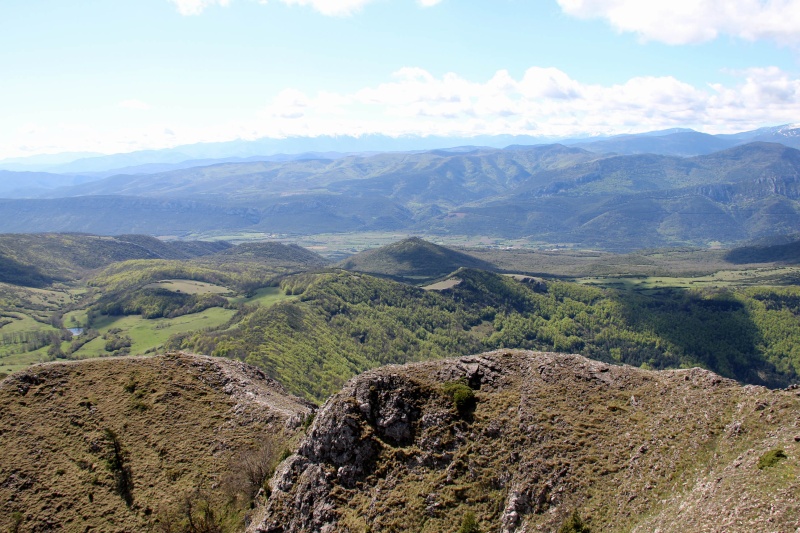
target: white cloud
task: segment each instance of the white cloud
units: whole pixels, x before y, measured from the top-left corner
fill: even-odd
[[[302,93],[292,92],[289,100],[283,92],[269,108],[276,109],[276,103],[284,102],[282,109],[296,109],[303,102],[303,117],[290,126],[284,122],[282,132],[299,130],[346,134],[365,130],[377,132],[397,131],[420,134],[436,133],[466,135],[482,133],[527,133],[553,136],[644,131],[678,126],[691,127],[710,132],[730,132],[756,128],[764,125],[796,121],[800,116],[800,80],[774,67],[739,72],[738,84],[696,87],[673,77],[636,77],[615,85],[584,84],[556,68],[531,67],[519,80],[501,70],[484,82],[471,81],[452,73],[437,77],[422,69],[406,68],[394,73],[390,81],[356,91],[352,94],[328,95],[328,99],[335,102],[336,118],[320,105],[320,97],[303,97]]]
[[[718,35],[725,34],[748,40],[771,39],[784,44],[800,42],[800,0],[557,0],[563,11],[570,15],[585,19],[594,18],[604,19],[619,31],[636,33],[644,39],[673,44],[699,43],[715,39]]]
[[[204,11],[208,7],[216,5],[223,6],[228,6],[231,0],[168,0],[176,6],[180,14],[187,16],[190,15],[198,15]]]
[[[122,108],[134,110],[150,110],[151,106],[143,101],[136,99],[129,99],[119,102],[118,106]]]
[[[365,5],[374,0],[279,0],[284,3],[290,5],[309,6],[324,15],[331,16],[344,16],[352,14],[360,10]]]

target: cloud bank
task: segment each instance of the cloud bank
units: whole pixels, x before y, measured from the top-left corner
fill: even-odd
[[[710,133],[729,133],[750,130],[769,125],[800,122],[800,79],[774,66],[735,72],[735,83],[715,83],[698,87],[671,76],[630,78],[623,83],[607,85],[585,83],[556,68],[534,66],[517,78],[502,69],[486,80],[471,80],[454,73],[436,76],[423,69],[411,67],[398,70],[383,82],[346,93],[323,92],[307,93],[294,88],[283,89],[249,117],[226,123],[186,124],[161,118],[159,107],[148,110],[149,123],[111,131],[87,124],[27,125],[14,135],[16,147],[1,156],[7,157],[29,153],[76,151],[120,152],[170,147],[183,144],[269,137],[382,134],[391,136],[412,135],[469,136],[507,134],[559,137],[642,132],[677,127],[688,127]],[[133,99],[119,104],[127,109],[144,109],[148,105]]]
[[[296,90],[284,90],[261,113],[278,134],[358,133],[361,128],[369,132],[456,135],[497,134],[508,133],[553,136],[632,132],[674,127],[693,127],[711,132],[729,132],[794,121],[800,118],[800,80],[775,67],[752,69],[737,73],[738,83],[728,86],[721,84],[697,87],[670,76],[632,78],[623,83],[608,86],[582,83],[557,68],[531,67],[517,80],[503,69],[484,82],[471,81],[453,73],[438,77],[420,68],[404,68],[394,73],[391,80],[347,94],[321,93],[313,96]]]
[[[674,45],[707,42],[721,35],[728,35],[751,41],[767,39],[784,44],[800,44],[800,0],[556,0],[566,14],[585,19],[599,18],[605,20],[618,31],[638,34],[642,39],[662,42]]]

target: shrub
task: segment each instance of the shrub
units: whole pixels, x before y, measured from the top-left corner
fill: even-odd
[[[18,511],[14,511],[16,512],[11,513],[11,525],[9,528],[9,533],[17,533],[19,530],[24,518],[23,514]]]
[[[558,531],[558,533],[590,533],[590,528],[584,523],[576,509],[566,520],[561,526]]]
[[[444,384],[443,389],[444,394],[450,398],[458,411],[462,413],[470,411],[475,408],[476,400],[474,391],[464,383],[459,381],[460,382],[449,382]]]
[[[467,511],[464,516],[458,533],[480,533],[480,529],[474,513],[470,511]]]
[[[115,482],[115,487],[117,494],[121,496],[128,507],[132,506],[133,498],[132,494],[133,484],[132,475],[130,467],[127,463],[127,458],[118,436],[113,430],[106,428],[104,431],[106,438],[111,446],[106,460],[108,469],[112,472]]]
[[[758,463],[758,469],[764,469],[776,465],[780,460],[788,458],[783,449],[774,449],[767,452],[760,457]]]
[[[261,442],[260,447],[254,450],[243,451],[233,458],[229,464],[227,473],[222,480],[222,487],[229,500],[247,504],[251,502],[262,488],[268,491],[267,483],[273,473],[279,461],[280,454],[273,440],[268,438]]]

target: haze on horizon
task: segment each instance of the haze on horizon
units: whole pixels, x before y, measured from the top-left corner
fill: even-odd
[[[126,152],[195,143],[270,137],[367,134],[460,136],[518,134],[552,137],[637,132],[686,126],[709,133],[729,133],[800,121],[800,0],[546,0],[525,2],[506,0],[147,0],[136,2],[30,2],[11,0],[0,5],[0,114],[0,159],[59,152]]]

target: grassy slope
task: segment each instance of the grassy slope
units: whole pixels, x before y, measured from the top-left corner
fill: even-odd
[[[309,412],[308,406],[285,394],[280,386],[235,363],[193,356],[175,355],[150,358],[105,359],[70,363],[47,364],[13,375],[0,383],[0,499],[3,503],[0,527],[10,528],[16,511],[22,518],[20,531],[46,531],[59,526],[71,531],[144,531],[178,510],[184,499],[198,490],[205,491],[215,505],[225,499],[220,483],[229,469],[241,468],[239,453],[255,449],[271,434],[279,451],[292,436],[293,431],[285,432],[285,419],[296,414],[303,416]],[[108,462],[112,447],[106,429],[116,433],[124,454],[124,463],[130,470],[132,504],[126,506]]]

